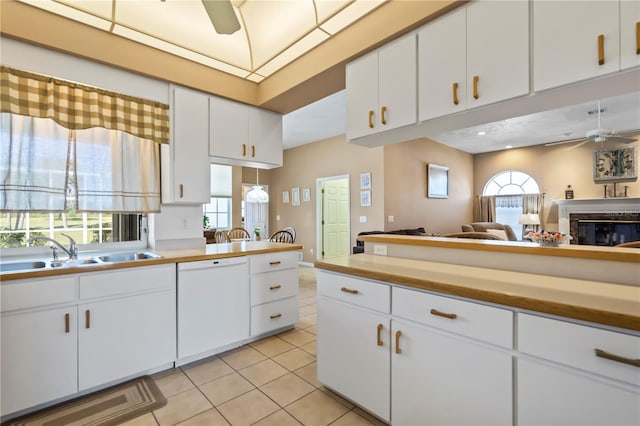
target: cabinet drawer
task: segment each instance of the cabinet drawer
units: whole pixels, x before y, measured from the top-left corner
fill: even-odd
[[[295,324],[298,319],[298,305],[297,298],[293,297],[253,307],[251,310],[251,336],[255,336],[283,327]]]
[[[56,278],[49,278],[18,280],[9,282],[1,283],[0,311],[2,312],[20,309],[31,308],[55,304],[75,301],[77,296],[77,277]]]
[[[501,346],[511,348],[513,341],[513,313],[507,310],[455,299],[418,291],[393,287],[393,304],[392,311],[395,316],[401,317],[409,320]]]
[[[298,271],[295,269],[287,269],[285,270],[268,272],[251,277],[251,304],[256,305],[281,299],[296,296],[298,292]]]
[[[611,354],[633,360],[640,360],[640,337],[562,321],[525,314],[518,314],[518,350],[522,352],[574,367],[590,371],[640,386],[640,368],[617,361],[596,356],[596,348]]]
[[[87,299],[147,291],[166,290],[174,289],[176,280],[176,269],[175,264],[168,264],[166,265],[128,268],[113,272],[86,273],[80,276],[80,299]]]
[[[250,256],[250,273],[253,274],[291,268],[296,268],[298,263],[297,256],[297,252],[293,251],[288,251],[284,252],[279,252]]]
[[[390,313],[391,302],[391,289],[390,285],[346,276],[318,271],[317,276],[317,294],[329,297],[384,313]]]

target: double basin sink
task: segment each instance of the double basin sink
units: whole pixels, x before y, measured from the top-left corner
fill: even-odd
[[[32,260],[16,261],[0,262],[0,273],[27,272],[49,269],[68,267],[95,266],[103,264],[110,264],[160,258],[161,256],[151,252],[145,251],[133,251],[129,252],[117,252],[90,257],[71,260]]]

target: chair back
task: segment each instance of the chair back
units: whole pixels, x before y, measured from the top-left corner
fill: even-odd
[[[218,243],[226,243],[230,242],[230,240],[227,234],[227,232],[220,230],[219,230],[215,232],[215,242]]]
[[[271,236],[268,241],[279,242],[288,243],[292,243],[294,242],[294,238],[290,232],[285,230],[280,230],[271,235]]]
[[[294,228],[290,226],[288,226],[283,228],[284,231],[288,231],[292,236],[293,237],[293,241],[291,242],[295,242],[296,236],[296,232]]]
[[[227,234],[230,240],[236,239],[240,239],[251,240],[251,235],[246,229],[239,227],[235,227],[237,228],[233,228],[227,232]]]

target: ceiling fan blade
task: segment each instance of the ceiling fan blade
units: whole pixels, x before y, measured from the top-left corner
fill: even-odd
[[[593,141],[593,139],[587,138],[574,145],[573,145],[563,149],[567,151],[575,149],[583,145]]]
[[[610,142],[631,143],[636,141],[637,139],[613,135],[614,136],[610,136],[606,137],[606,142]]]
[[[212,24],[218,34],[232,34],[239,30],[241,27],[230,0],[201,0]]]
[[[544,144],[544,146],[552,146],[559,145],[576,142],[587,142],[593,139],[588,138],[580,137],[582,138],[578,138],[563,140]]]

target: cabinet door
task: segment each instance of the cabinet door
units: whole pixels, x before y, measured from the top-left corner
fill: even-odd
[[[554,1],[536,0],[533,4],[533,83],[534,92],[587,79],[619,70],[619,1]],[[599,35],[604,35],[604,63],[599,65],[598,42]]]
[[[347,135],[348,139],[354,139],[375,133],[379,129],[378,94],[378,54],[376,50],[346,65],[347,122]]]
[[[598,377],[576,372],[549,364],[544,364],[531,360],[519,358],[517,362],[517,409],[519,425],[624,425],[640,425],[640,395],[637,388],[617,385]]]
[[[417,61],[416,34],[411,34],[392,42],[379,49],[378,64],[378,91],[379,89],[377,120],[375,128],[377,132],[384,131],[416,123],[417,119]]]
[[[232,265],[184,271],[179,271],[178,282],[178,358],[183,358],[207,352],[240,341],[249,337],[250,329],[250,289],[248,271],[248,265],[244,263],[239,265]]]
[[[209,182],[210,169],[208,152],[209,128],[209,118],[208,107],[209,97],[202,93],[174,86],[173,91],[172,115],[173,119],[171,147],[172,159],[171,164],[172,175],[171,202],[178,203],[204,203],[209,202],[210,193]]]
[[[27,313],[3,314],[1,320],[1,343],[0,347],[1,365],[1,375],[2,415],[10,413],[69,395],[77,392],[77,348],[76,305],[54,309]]]
[[[349,305],[321,296],[318,300],[318,339],[317,343],[318,379],[326,385],[340,393],[346,395],[353,401],[388,422],[390,421],[390,373],[389,332],[390,321],[388,317],[368,310]],[[382,344],[378,346],[378,336]]]
[[[276,113],[255,108],[249,108],[249,141],[250,145],[249,160],[266,164],[273,166],[282,166],[283,151],[282,116]]]
[[[402,321],[393,320],[392,340],[396,341],[396,333],[402,332],[392,350],[392,424],[399,425],[437,424],[442,425],[479,424],[504,425],[512,423],[512,359],[508,352],[495,349],[445,333],[439,332]]]
[[[248,158],[249,148],[249,134],[248,130],[249,124],[249,107],[240,103],[214,97],[209,98],[210,106],[209,112],[210,116],[209,154],[212,156],[229,159],[243,160]]]
[[[640,3],[636,0],[622,0],[620,3],[620,47],[621,69],[625,69],[640,65],[640,36],[637,35],[640,30]]]
[[[175,291],[164,291],[79,305],[79,389],[82,390],[158,367],[175,360],[176,343]]]
[[[529,90],[529,4],[525,1],[512,1],[502,2],[489,1],[485,2],[474,2],[467,7],[467,30],[466,34],[467,56],[467,109],[528,94]],[[477,76],[477,83],[473,82]],[[478,89],[474,91],[474,84]],[[478,95],[476,100],[474,93]]]
[[[439,20],[425,26],[418,33],[418,102],[419,120],[425,120],[464,110],[466,105],[466,9],[461,9],[443,17]]]

